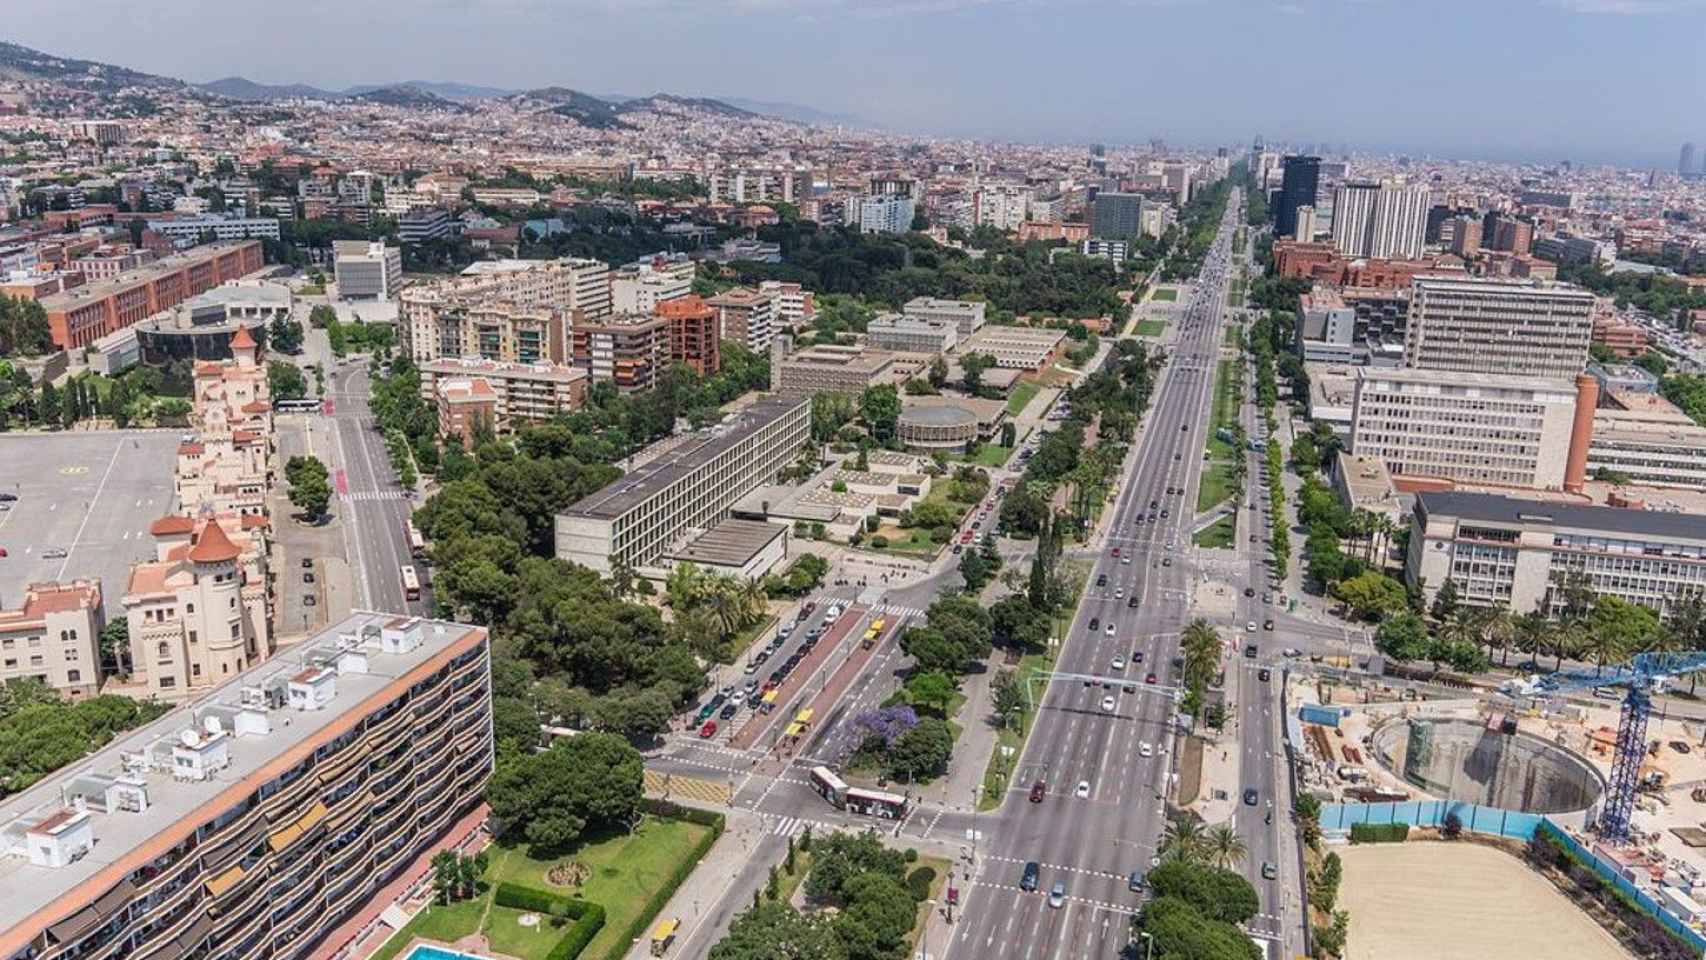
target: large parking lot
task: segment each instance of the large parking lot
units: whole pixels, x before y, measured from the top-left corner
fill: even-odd
[[[121,598],[132,562],[154,558],[154,542],[147,532],[151,522],[173,509],[172,466],[179,437],[173,431],[104,431],[45,434],[0,435],[0,492],[17,496],[0,511],[0,545],[9,555],[0,559],[0,604],[16,604],[28,582],[98,577],[108,618],[122,615]],[[61,549],[65,557],[45,556]]]

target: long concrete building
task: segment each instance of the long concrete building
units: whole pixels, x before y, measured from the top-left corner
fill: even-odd
[[[265,262],[259,240],[215,242],[163,259],[105,281],[80,286],[41,298],[54,344],[62,349],[80,349],[103,337],[133,325],[224,283],[261,269]]]
[[[52,960],[296,959],[355,936],[353,914],[406,868],[423,860],[478,803],[493,765],[489,643],[484,629],[453,623],[356,612],[283,656],[243,673],[0,804],[0,958]]]
[[[1591,339],[1595,296],[1589,291],[1562,285],[1419,277],[1414,280],[1406,330],[1405,362],[1408,367],[1507,376],[1572,378],[1583,371]]]
[[[579,501],[555,517],[556,556],[608,575],[614,558],[638,568],[650,564],[690,531],[704,531],[726,516],[739,499],[776,476],[810,440],[811,397],[799,395],[765,397],[686,444]]]
[[[1567,575],[1582,574],[1596,594],[1616,596],[1666,615],[1677,600],[1706,589],[1706,516],[1526,499],[1471,492],[1424,492],[1417,495],[1411,518],[1405,577],[1430,599],[1450,579],[1466,603],[1503,606],[1517,614],[1538,610],[1554,616],[1562,604],[1559,587]]]
[[[1414,489],[1443,481],[1504,486],[1560,489],[1565,486],[1572,447],[1579,444],[1574,434],[1579,386],[1568,381],[1430,370],[1358,368],[1352,413],[1351,450],[1356,455],[1381,459],[1401,489]],[[1585,451],[1586,429],[1579,443]]]

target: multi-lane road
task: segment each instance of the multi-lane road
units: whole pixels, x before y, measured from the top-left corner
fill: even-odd
[[[1116,956],[1130,940],[1129,918],[1141,902],[1127,878],[1151,866],[1164,825],[1165,800],[1176,772],[1175,667],[1179,632],[1189,617],[1192,586],[1188,543],[1210,417],[1216,363],[1222,343],[1231,240],[1241,217],[1241,197],[1235,194],[1186,308],[1164,376],[1115,505],[1110,536],[1092,571],[1093,581],[1074,619],[1010,794],[998,812],[986,818],[987,843],[945,955],[1023,958]],[[1285,896],[1278,882],[1262,882],[1255,854],[1244,866],[1262,893],[1262,914],[1250,925],[1253,933],[1283,936]],[[1244,738],[1258,741],[1257,756],[1278,750],[1266,730],[1247,729]],[[1025,863],[1039,864],[1038,891],[1020,890]],[[1047,795],[1039,804],[1028,801],[1032,785],[1043,781]],[[1061,907],[1048,905],[1056,882],[1065,886]]]

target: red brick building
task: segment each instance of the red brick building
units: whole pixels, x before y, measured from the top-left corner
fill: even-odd
[[[67,350],[84,347],[101,337],[137,323],[151,315],[173,307],[228,280],[236,279],[263,268],[264,260],[261,243],[256,240],[222,242],[199,247],[105,282],[91,284],[42,298],[54,344]]]
[[[698,295],[689,295],[658,303],[655,314],[669,322],[669,349],[671,362],[685,363],[703,376],[715,375],[720,369],[720,323],[718,311],[710,306]]]

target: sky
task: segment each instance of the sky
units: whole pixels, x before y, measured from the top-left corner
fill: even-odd
[[[8,0],[3,38],[57,54],[104,61],[196,82],[236,75],[267,83],[303,82],[326,88],[416,79],[519,88],[559,85],[596,93],[726,96],[801,104],[900,132],[1003,140],[1211,145],[1267,140],[1469,159],[1599,162],[1672,169],[1684,139],[1706,146],[1706,0],[291,0]]]

